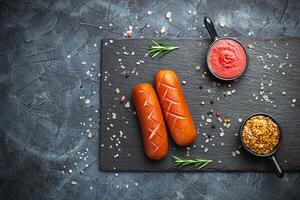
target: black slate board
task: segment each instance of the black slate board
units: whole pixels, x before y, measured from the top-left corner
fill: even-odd
[[[292,99],[300,100],[300,59],[297,54],[300,50],[300,39],[294,38],[275,39],[271,40],[267,39],[239,38],[246,47],[249,42],[254,41],[254,50],[247,49],[249,56],[249,66],[245,74],[237,81],[230,82],[232,87],[228,88],[228,82],[220,82],[221,86],[217,87],[213,84],[219,82],[207,74],[203,79],[202,75],[207,69],[205,62],[206,52],[211,41],[198,39],[163,39],[163,41],[179,47],[179,49],[161,58],[153,59],[145,56],[150,39],[102,40],[102,65],[101,96],[100,165],[100,170],[105,171],[193,171],[197,169],[187,167],[178,169],[173,167],[172,155],[187,157],[187,149],[175,146],[169,136],[170,145],[168,157],[161,161],[150,161],[144,154],[140,132],[131,97],[131,90],[138,82],[153,82],[154,75],[159,69],[168,68],[176,71],[181,81],[186,80],[187,84],[182,86],[187,101],[199,132],[197,140],[194,144],[190,146],[189,157],[202,157],[214,160],[214,162],[200,171],[272,171],[271,163],[266,159],[255,158],[249,155],[240,148],[240,142],[237,136],[240,126],[239,118],[243,119],[250,114],[257,112],[266,112],[272,114],[282,126],[284,136],[282,145],[277,154],[278,159],[284,169],[289,172],[300,171],[300,139],[299,128],[300,122],[298,101],[292,108]],[[213,121],[217,128],[212,129],[210,124],[201,128],[198,123],[206,123],[201,119],[201,115],[207,116],[207,112],[212,109],[230,117],[232,122],[229,128],[223,127],[214,116]],[[119,99],[123,94],[132,103],[129,109],[119,103]],[[263,87],[271,102],[261,101],[262,97],[260,93],[263,81]],[[214,137],[212,141],[205,143],[204,131]],[[235,89],[236,91],[232,96],[224,96],[222,92]],[[221,138],[219,126],[224,129],[225,135]],[[127,79],[123,73],[127,70],[131,73]],[[232,152],[240,150],[240,155],[233,156]],[[216,102],[212,105],[208,105],[211,98]],[[198,65],[202,68],[198,71],[193,67]],[[207,102],[204,106],[199,105],[201,101]],[[121,130],[126,137],[119,137]],[[119,95],[115,91],[116,87],[120,89]],[[117,137],[121,142],[116,147]],[[112,113],[116,113],[116,119],[112,118]],[[255,101],[254,93],[260,98]],[[282,95],[282,91],[287,91],[286,96]],[[119,154],[118,158],[114,158],[115,154]],[[138,64],[141,59],[144,63]],[[121,64],[127,67],[122,69]],[[202,91],[198,86],[203,86]],[[211,88],[211,93],[206,92]],[[204,152],[206,146],[208,151]]]

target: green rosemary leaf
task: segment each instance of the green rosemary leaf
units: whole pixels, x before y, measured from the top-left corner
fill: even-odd
[[[184,159],[174,156],[173,155],[174,161],[174,163],[176,167],[182,167],[187,165],[191,165],[191,166],[196,168],[199,169],[203,168],[204,167],[213,161],[211,160],[203,159],[199,158],[195,159]]]
[[[178,47],[174,47],[168,44],[167,44],[156,42],[152,40],[149,46],[148,53],[150,54],[151,58],[154,58],[160,54],[161,54],[161,57],[172,51],[176,49],[178,49]]]

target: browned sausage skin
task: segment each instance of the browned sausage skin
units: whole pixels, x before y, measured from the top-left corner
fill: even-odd
[[[177,145],[184,146],[189,145],[195,141],[196,137],[196,131],[195,126],[183,93],[180,85],[179,81],[175,72],[171,70],[162,70],[156,73],[155,80],[155,86],[156,90],[164,115],[167,125],[172,137]]]
[[[137,85],[136,85],[132,92],[133,99],[139,122],[142,134],[145,152],[148,157],[155,160],[161,160],[167,155],[168,151],[168,144],[167,133],[165,124],[160,106],[159,101],[156,94],[154,89],[151,84],[147,83],[142,83]]]

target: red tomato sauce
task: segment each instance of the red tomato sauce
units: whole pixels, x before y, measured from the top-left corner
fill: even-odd
[[[245,71],[247,62],[247,58],[245,50],[241,44],[234,40],[230,39],[221,39],[216,42],[213,45],[210,49],[208,56],[208,65],[210,69],[211,72],[218,77],[226,79],[232,79],[240,76]]]

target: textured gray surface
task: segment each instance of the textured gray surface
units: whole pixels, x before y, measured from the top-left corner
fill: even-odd
[[[222,31],[232,36],[244,36],[251,35],[261,37],[300,36],[299,19],[299,1],[159,1],[75,1],[71,0],[57,1],[17,1],[7,0],[0,3],[1,31],[0,44],[1,48],[0,87],[0,199],[121,199],[200,199],[299,199],[300,174],[289,174],[280,180],[272,174],[254,173],[121,173],[117,176],[113,173],[99,173],[99,144],[98,123],[99,113],[94,111],[99,108],[99,80],[98,76],[100,57],[99,46],[101,39],[111,37],[120,38],[127,27],[133,23],[137,28],[134,32],[135,37],[153,37],[157,35],[153,31],[165,25],[168,31],[158,37],[201,37],[208,38],[208,34],[202,27],[203,15],[209,15],[218,22],[224,17],[226,24]],[[87,125],[92,124],[93,137],[88,139],[86,135]],[[169,24],[165,18],[165,13],[172,10],[173,22]],[[93,77],[89,77],[86,73],[95,62]],[[85,104],[81,96],[91,99],[91,104]],[[87,160],[81,160],[77,152],[83,153],[83,157],[90,156]],[[152,10],[152,15],[147,15],[148,10]],[[76,181],[77,185],[72,185],[70,181]],[[79,172],[84,168],[83,175]],[[81,63],[87,61],[87,66]],[[72,168],[72,173],[67,172]],[[99,44],[95,48],[94,43]],[[86,154],[86,148],[90,149]],[[102,29],[97,28],[101,25]]]
[[[293,84],[300,81],[300,59],[297,55],[300,50],[300,38],[290,38],[279,39],[255,39],[255,48],[251,50],[247,49],[249,64],[246,72],[238,81],[226,82],[221,82],[209,76],[202,76],[207,72],[206,61],[206,53],[212,41],[208,39],[171,39],[163,41],[180,48],[161,58],[152,59],[145,56],[151,39],[114,40],[111,44],[109,39],[102,41],[102,59],[101,67],[102,72],[100,105],[101,113],[100,141],[102,145],[100,149],[100,169],[108,171],[197,171],[197,168],[184,167],[180,168],[174,168],[172,155],[184,157],[188,154],[191,158],[196,157],[204,157],[214,162],[200,171],[273,171],[272,163],[268,159],[254,158],[241,149],[239,133],[241,123],[238,119],[244,119],[253,113],[266,112],[276,117],[283,131],[283,140],[280,150],[276,153],[278,160],[286,171],[293,172],[300,172],[300,136],[297,131],[300,126],[299,106],[292,107],[292,99],[300,99],[300,85]],[[174,70],[181,81],[185,79],[186,83],[182,88],[189,106],[195,124],[198,131],[198,136],[196,142],[189,146],[190,150],[176,146],[169,136],[169,152],[167,157],[160,162],[148,160],[144,154],[140,130],[133,107],[127,108],[119,102],[122,95],[133,105],[131,98],[131,92],[135,85],[142,82],[148,82],[153,83],[155,72],[165,68]],[[214,114],[219,111],[224,122],[224,117],[228,117],[232,120],[229,128],[220,123]],[[246,47],[254,39],[246,38],[238,38]],[[229,96],[223,94],[227,91],[236,91]],[[232,157],[232,152],[239,150],[240,154]],[[269,102],[264,100],[263,95],[268,95]],[[206,115],[212,108],[213,112],[212,116]],[[123,76],[124,72],[129,71],[129,77]],[[203,133],[209,134],[209,142]],[[287,91],[288,95],[282,95],[282,91]],[[200,66],[199,70],[194,69],[196,65]],[[207,124],[207,119],[211,119],[213,121]],[[115,92],[115,88],[119,88],[120,92]],[[125,137],[120,137],[120,130]],[[203,100],[206,105],[200,105]],[[208,102],[214,101],[213,106]],[[258,95],[256,100],[253,94]],[[128,51],[130,55],[123,54]],[[126,68],[121,68],[120,63]],[[265,92],[260,96],[259,92]],[[268,55],[273,55],[269,59]],[[230,82],[231,87],[227,87]],[[221,132],[225,134],[221,137]],[[141,60],[142,64],[137,63]],[[216,127],[211,128],[212,124]]]

